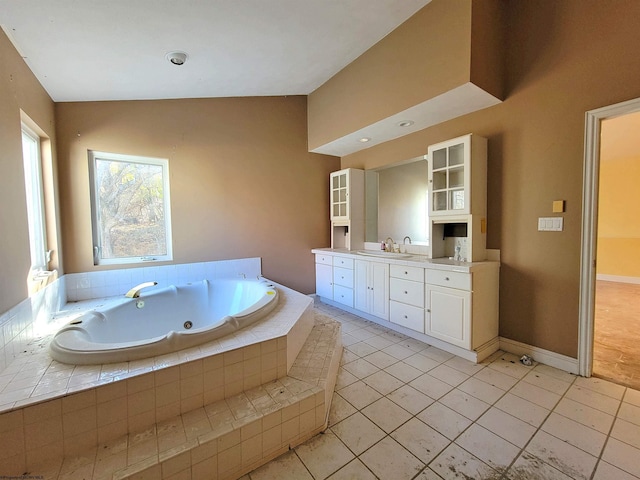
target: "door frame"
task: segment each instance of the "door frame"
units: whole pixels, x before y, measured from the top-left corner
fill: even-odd
[[[596,280],[596,261],[598,206],[601,121],[640,111],[640,98],[630,100],[588,111],[585,116],[585,151],[583,172],[582,225],[580,279],[579,332],[578,357],[579,375],[588,377],[592,375],[594,332]]]

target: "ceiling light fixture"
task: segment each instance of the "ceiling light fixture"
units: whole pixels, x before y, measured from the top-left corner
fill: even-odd
[[[179,51],[174,51],[166,54],[166,59],[173,64],[178,66],[183,65],[186,61],[188,57],[188,56],[185,52]]]
[[[359,142],[364,143],[368,142],[372,139],[368,137],[363,137],[359,139]]]
[[[402,127],[408,127],[414,124],[414,121],[408,120],[404,120],[406,121],[401,121],[397,123],[397,126]]]

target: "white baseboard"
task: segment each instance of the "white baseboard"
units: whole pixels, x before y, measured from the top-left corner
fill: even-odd
[[[596,279],[600,281],[605,281],[621,283],[640,284],[640,277],[621,276],[604,274],[597,274]]]
[[[496,337],[483,345],[474,351],[468,350],[405,327],[355,309],[325,298],[312,294],[315,302],[319,302],[331,306],[373,322],[384,327],[395,331],[465,359],[474,363],[479,363],[499,349],[499,337]]]
[[[571,373],[578,375],[579,370],[578,359],[570,357],[547,350],[502,337],[500,337],[500,350],[520,356],[526,354],[532,357],[534,361]]]

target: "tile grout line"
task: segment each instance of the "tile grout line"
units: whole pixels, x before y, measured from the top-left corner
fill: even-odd
[[[596,432],[603,433],[598,430],[594,429],[589,425],[556,412],[556,409],[560,403],[563,399],[568,398],[566,396],[571,388],[576,385],[576,381],[578,377],[574,376],[570,382],[565,382],[569,384],[568,385],[564,392],[560,395],[558,399],[554,404],[549,410],[548,413],[540,424],[536,427],[535,431],[531,436],[524,446],[521,448],[519,453],[502,473],[502,478],[509,474],[509,472],[513,465],[526,451],[526,449],[531,442],[534,437],[542,430],[543,426],[548,420],[552,413],[557,413],[557,415],[561,416],[582,426],[590,429]],[[581,451],[596,458],[596,462],[593,470],[589,478],[593,478],[600,462],[601,462],[604,451],[608,442],[611,437],[611,433],[616,422],[618,418],[618,414],[622,405],[625,393],[628,390],[625,388],[622,397],[619,401],[618,406],[614,415],[609,414],[614,418],[608,432],[606,434],[605,441],[602,447],[598,456],[593,455],[580,448],[575,446],[576,445],[569,444]],[[486,410],[474,421],[468,427],[463,430],[451,441],[447,445],[443,450],[456,441],[471,425],[476,424],[478,419],[482,417],[490,408],[496,408],[502,412],[508,415],[513,416],[512,414],[503,410],[498,407],[495,407],[495,404],[508,393],[512,391],[515,386],[523,382],[525,377],[530,374],[531,371],[535,371],[535,366],[530,372],[525,375],[521,377],[512,377],[518,380],[514,385],[507,390],[499,397],[495,401],[491,403],[489,408]],[[386,371],[386,369],[396,364],[400,363],[404,363],[404,359],[398,359],[395,357],[397,361],[392,364],[387,366],[383,368],[378,367],[378,365],[373,364],[378,370],[387,373],[397,379],[403,382],[403,386],[412,386],[408,384],[411,382],[406,382],[403,380]],[[465,371],[459,370],[452,366],[448,365],[451,368],[453,368],[462,373],[469,377],[456,386],[453,386],[452,390],[459,389],[458,387],[469,379],[475,377],[478,373],[486,368],[490,368],[488,363],[485,367],[469,376]],[[596,393],[600,393],[600,394],[610,398],[616,398],[593,389],[588,386],[583,386],[583,388]],[[605,414],[608,413],[599,409],[586,404],[580,401],[574,400],[575,402],[596,410]],[[551,378],[564,382],[562,378],[558,378],[553,375],[548,374],[544,372],[538,372],[538,373]],[[351,383],[356,383],[357,381],[361,381],[375,390],[375,388],[370,386],[365,380],[365,379],[374,374],[372,374],[362,378],[355,377],[357,378],[356,382]],[[409,412],[412,416],[412,417],[401,425],[397,427],[394,431],[418,415],[429,407],[424,407],[426,408],[414,415]],[[555,393],[553,390],[549,390],[546,388],[533,383],[528,382],[524,381],[526,383],[550,392]],[[374,354],[375,352],[362,356],[361,356],[350,350],[348,350],[352,353],[359,359],[365,359],[366,356]],[[447,360],[439,361],[438,365],[429,370],[429,371],[442,365],[446,365]],[[542,461],[550,467],[557,471],[562,472],[554,466],[540,459]],[[349,401],[337,392],[336,393],[346,402],[353,407]],[[402,386],[385,395],[381,398],[388,398],[388,394],[389,395],[400,388],[402,388]],[[484,380],[476,379],[497,388],[501,388],[494,385],[489,382],[484,382]],[[479,399],[475,396],[466,392],[462,391],[464,393],[474,398]],[[389,398],[389,400],[402,409],[402,406],[398,404]],[[359,340],[353,344],[362,342],[366,343],[366,340]],[[431,463],[430,461],[422,471],[429,467]],[[439,403],[439,399],[432,399],[435,401],[432,403]],[[352,414],[339,421],[342,421],[349,418]],[[396,342],[396,344],[401,342],[405,339],[401,339]],[[422,371],[421,376],[428,372]],[[518,395],[512,394],[519,398],[523,398]],[[509,441],[498,435],[501,438],[510,443]],[[382,351],[382,349],[378,348],[377,351]],[[420,351],[414,353],[420,353],[425,350]],[[500,373],[505,373],[498,370],[496,370]],[[548,434],[556,438],[558,438],[551,434]],[[381,394],[382,393],[376,390],[376,392]],[[346,385],[342,388],[345,388],[349,385]],[[390,436],[390,434],[386,434],[385,436]],[[366,326],[370,326],[367,322]],[[356,411],[361,412],[357,408]],[[345,364],[341,365],[342,368]],[[444,395],[440,396],[441,399]],[[385,328],[383,325],[381,328]],[[468,453],[476,457],[469,452]],[[494,359],[493,361],[498,360]],[[480,399],[478,400],[485,401]],[[559,439],[557,440],[564,441]],[[347,349],[349,348],[345,347]]]
[[[616,423],[618,419],[618,415],[622,406],[628,387],[625,387],[621,398],[617,408],[612,422],[602,447],[600,454],[597,459],[594,469],[590,478],[592,480],[594,477],[598,467],[602,460],[602,456],[611,437],[611,434]]]
[[[464,417],[471,421],[471,424],[464,429],[453,439],[449,441],[449,442],[439,453],[445,450],[450,446],[450,445],[455,443],[458,447],[463,449],[466,452],[486,465],[487,465],[498,473],[500,473],[502,478],[508,473],[511,467],[517,460],[524,451],[526,447],[535,435],[540,429],[548,417],[550,416],[554,409],[563,397],[564,393],[556,403],[552,409],[550,409],[548,415],[546,416],[544,421],[537,427],[536,431],[531,437],[525,446],[525,447],[520,450],[519,454],[515,457],[514,458],[507,468],[502,472],[501,472],[485,462],[472,453],[467,451],[464,447],[461,446],[454,442],[466,431],[472,426],[476,424],[478,419],[483,415],[491,408],[502,398],[508,393],[519,383],[531,372],[535,370],[531,368],[530,372],[525,375],[524,376],[517,379],[518,381],[512,387],[507,390],[497,399],[491,404],[490,404],[489,408],[482,413],[476,420],[469,419],[468,417]],[[472,375],[469,375],[468,378],[456,386],[452,386],[452,390],[441,396],[437,399],[433,399],[435,403],[439,403],[439,400],[450,392],[456,389],[458,389],[459,385],[460,385],[465,382],[470,378],[476,377],[475,376],[475,375],[485,368],[490,368],[488,364],[480,370]],[[448,360],[446,360],[441,362],[436,366],[429,370],[430,371],[442,365],[445,365]],[[462,391],[464,393],[471,396],[472,397],[484,402],[484,400],[480,399],[469,393]],[[412,418],[417,417],[417,415],[424,411],[425,410],[430,407],[424,407],[426,408],[422,410],[417,414],[412,416]],[[428,468],[431,463],[431,460],[430,462],[426,464],[424,468],[421,471],[421,472]],[[565,392],[566,395],[566,392],[575,381],[575,378],[574,378]],[[412,419],[409,419],[401,425],[397,427],[394,431],[396,430],[406,423]],[[488,384],[497,388],[500,388],[487,382],[483,382]],[[423,372],[423,375],[428,374],[428,370],[427,372]],[[402,362],[402,360],[398,360],[396,363]],[[508,412],[504,412],[505,414],[510,415]],[[364,377],[363,379],[359,379],[360,381],[364,381]],[[409,385],[409,383],[404,383],[404,385]],[[512,443],[505,439],[503,439],[509,443]],[[554,468],[551,464],[550,467]],[[386,396],[382,397],[386,399]],[[388,437],[391,434],[387,434]],[[482,380],[477,379],[481,382]],[[432,461],[435,460],[436,456]],[[446,407],[446,405],[442,404],[443,405]],[[498,407],[494,407],[497,408],[500,410]],[[419,353],[421,352],[417,352],[415,353]],[[360,357],[358,358],[362,358],[364,357]],[[453,368],[455,367],[451,367],[449,368]],[[502,373],[504,372],[500,372],[498,373]],[[514,377],[512,378],[516,378],[518,377]],[[544,387],[540,387],[538,388],[542,388]],[[344,400],[348,402],[346,399]],[[458,371],[460,370],[455,369]],[[398,406],[401,408],[403,407]],[[370,448],[374,447],[372,446],[373,447],[368,447]],[[463,373],[465,372],[460,372]],[[504,374],[507,375],[509,374]],[[529,382],[524,382],[527,383]],[[513,417],[516,418],[518,417]],[[378,443],[377,441],[376,444]],[[418,475],[420,474],[419,472]]]
[[[548,419],[552,414],[557,406],[561,401],[574,383],[576,379],[574,378],[569,384],[569,386],[556,402],[545,417],[543,421],[539,424],[535,431],[530,437],[520,451],[505,470],[502,477],[504,479],[518,459],[525,453],[526,453],[526,449],[533,439],[536,436]],[[542,459],[539,459],[545,464],[566,475],[566,473],[554,467],[553,465],[549,464]],[[507,393],[522,381],[524,377],[504,394]],[[539,458],[536,455],[530,454],[537,458]]]

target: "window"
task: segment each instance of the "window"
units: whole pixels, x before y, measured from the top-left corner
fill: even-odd
[[[48,258],[46,242],[46,231],[44,207],[40,138],[36,133],[24,124],[22,124],[22,141],[25,183],[31,259],[31,272],[47,270]]]
[[[168,162],[166,159],[159,159],[89,151],[90,165],[94,259],[94,265],[172,260]]]

